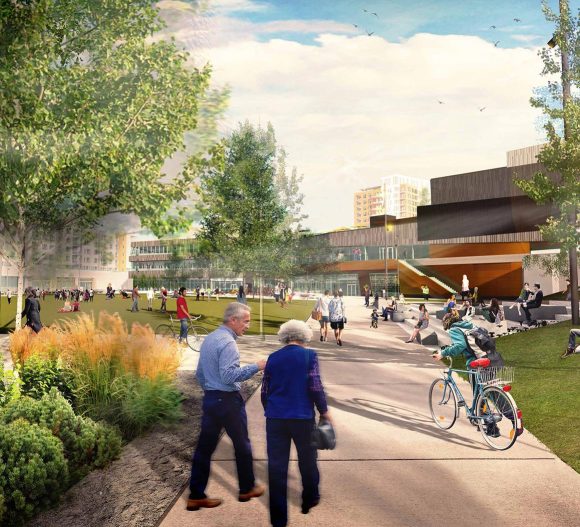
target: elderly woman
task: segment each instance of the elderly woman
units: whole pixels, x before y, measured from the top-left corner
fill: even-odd
[[[305,322],[295,320],[291,320],[281,325],[278,335],[283,347],[269,356],[264,372],[261,396],[266,418],[270,506],[271,523],[275,527],[287,526],[287,480],[291,441],[295,443],[303,486],[302,497],[302,513],[307,514],[311,508],[319,503],[319,477],[316,448],[311,445],[311,434],[314,424],[314,405],[318,410],[320,416],[329,419],[329,415],[324,392],[320,377],[317,354],[304,346],[312,339],[312,331]]]

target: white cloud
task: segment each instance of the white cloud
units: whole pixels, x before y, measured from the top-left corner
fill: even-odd
[[[310,217],[305,224],[318,231],[352,224],[353,192],[359,188],[380,184],[380,176],[397,173],[426,179],[505,165],[505,151],[541,142],[535,124],[537,113],[528,103],[534,87],[546,84],[538,74],[543,69],[535,48],[502,49],[480,38],[471,36],[418,34],[405,41],[394,43],[379,37],[336,35],[351,29],[329,21],[291,21],[256,24],[225,17],[212,17],[192,50],[198,62],[210,61],[214,67],[213,82],[231,85],[232,93],[224,131],[228,131],[244,120],[264,124],[269,121],[274,125],[280,143],[286,147],[290,155],[289,161],[304,175],[305,211]],[[316,46],[278,39],[260,42],[255,37],[259,33],[296,30],[307,33],[317,24],[320,31],[327,30],[316,38]]]
[[[211,11],[222,13],[245,12],[257,12],[265,10],[268,6],[265,4],[250,0],[209,0],[208,4]]]
[[[514,34],[510,36],[513,40],[529,44],[540,45],[544,44],[543,40],[547,40],[545,35],[521,34]]]

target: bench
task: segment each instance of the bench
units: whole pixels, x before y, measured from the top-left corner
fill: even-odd
[[[535,320],[556,320],[556,315],[563,315],[567,314],[566,306],[554,305],[543,305],[538,308],[530,308],[531,317]],[[524,310],[521,307],[521,315],[518,314],[517,306],[511,309],[507,308],[504,308],[504,313],[506,320],[518,322],[523,321],[526,319]]]

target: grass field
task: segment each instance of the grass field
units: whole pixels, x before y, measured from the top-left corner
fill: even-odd
[[[524,427],[532,433],[558,456],[580,473],[580,354],[564,359],[559,358],[567,345],[571,322],[564,322],[497,339],[497,348],[505,359],[506,365],[515,367],[515,380],[513,384],[512,394],[523,414]],[[453,367],[459,369],[466,367],[463,359],[454,360]]]
[[[140,303],[140,311],[135,313],[130,312],[132,303],[130,299],[125,300],[117,297],[113,300],[106,300],[104,295],[96,295],[93,303],[87,302],[80,302],[80,313],[92,313],[96,316],[99,312],[104,310],[113,313],[117,312],[130,327],[133,322],[150,325],[154,329],[159,323],[168,322],[170,313],[176,315],[176,299],[168,299],[167,305],[168,313],[164,314],[159,311],[161,302],[158,298],[153,301],[153,311],[146,311],[147,304],[146,297],[142,295]],[[271,299],[264,299],[263,305],[264,311],[263,324],[264,334],[276,334],[280,325],[287,320],[294,318],[303,320],[307,319],[313,306],[313,301],[296,300],[282,308]],[[196,323],[205,327],[210,331],[218,327],[221,323],[223,312],[228,303],[236,299],[230,298],[221,298],[218,302],[214,299],[196,302],[194,298],[187,298],[189,313],[202,316]],[[79,313],[58,313],[58,309],[63,306],[64,301],[57,301],[52,297],[47,296],[44,301],[40,300],[42,324],[47,326],[60,319],[69,320],[79,315]],[[16,309],[16,298],[12,297],[12,302],[8,306],[7,299],[3,297],[0,304],[0,332],[6,332],[14,329],[14,320]],[[252,310],[252,321],[248,334],[259,334],[259,300],[249,298],[248,304]]]

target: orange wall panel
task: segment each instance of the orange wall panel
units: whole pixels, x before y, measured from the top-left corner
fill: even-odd
[[[433,244],[429,246],[429,258],[458,257],[495,255],[508,254],[529,254],[530,250],[530,242],[514,242],[512,243],[491,243],[487,244],[483,243],[463,244]]]

